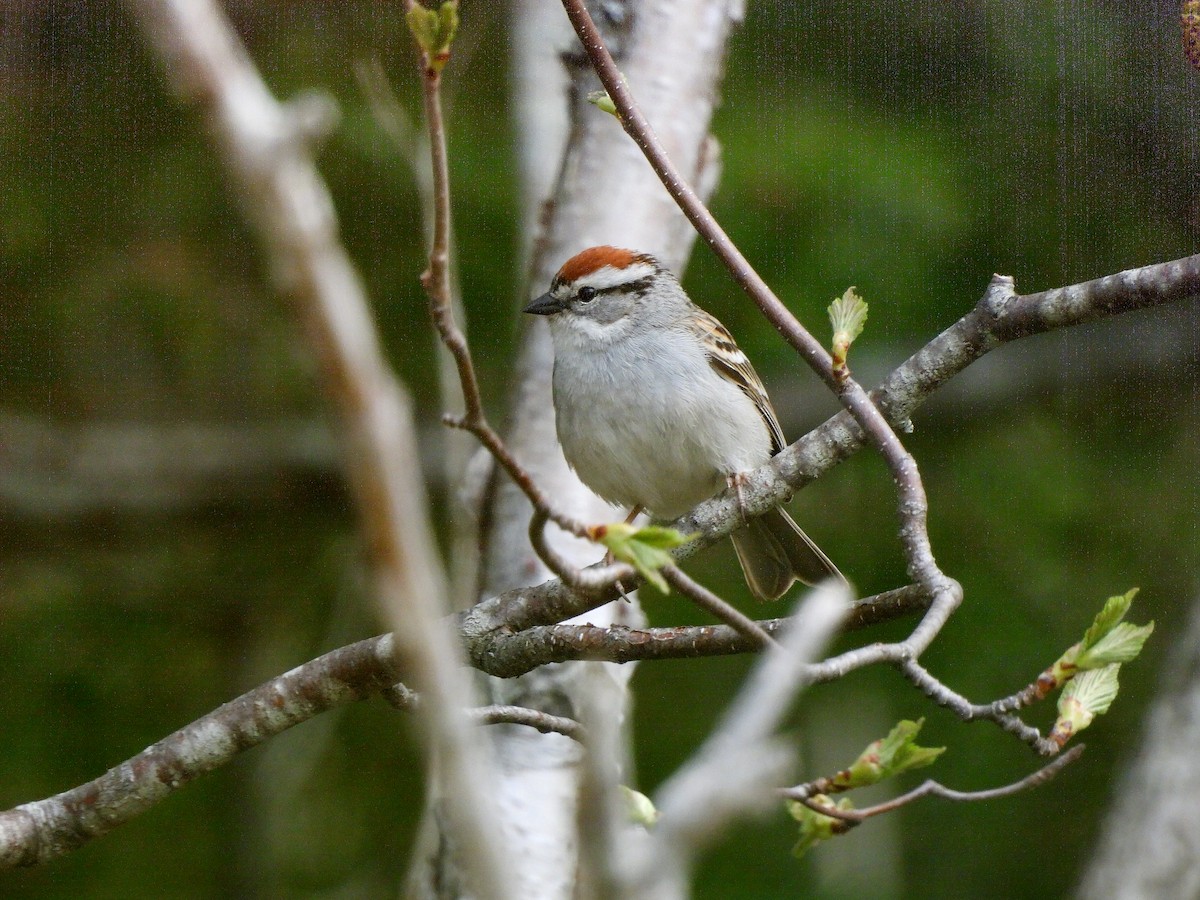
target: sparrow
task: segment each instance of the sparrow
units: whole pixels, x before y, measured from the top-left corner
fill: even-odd
[[[610,503],[649,513],[655,519],[672,520],[729,485],[738,488],[742,474],[761,466],[788,443],[760,378],[725,326],[691,301],[675,276],[648,253],[598,245],[567,259],[552,280],[549,291],[525,307],[523,312],[547,317],[554,349],[552,384],[557,433],[566,461],[589,489]],[[781,597],[797,579],[809,585],[828,577],[843,578],[837,568],[781,507],[777,507],[730,534],[750,592],[761,601]]]

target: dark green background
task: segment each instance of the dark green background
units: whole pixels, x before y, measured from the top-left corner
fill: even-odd
[[[853,283],[871,304],[871,320],[854,352],[860,373],[882,373],[973,306],[994,271],[1033,291],[1194,253],[1197,237],[1197,78],[1180,54],[1176,4],[1022,2],[753,3],[733,42],[723,106],[714,125],[726,166],[713,209],[780,296],[820,333],[826,304]],[[1124,669],[1119,703],[1087,733],[1088,754],[1052,785],[1013,799],[967,806],[927,800],[794,861],[786,815],[735,828],[702,866],[698,897],[1052,897],[1068,891],[1085,859],[1120,764],[1131,756],[1162,660],[1195,592],[1198,557],[1196,303],[1006,347],[918,416],[909,443],[924,472],[939,563],[965,585],[967,601],[924,660],[934,673],[979,702],[1017,690],[1077,638],[1105,596],[1141,586],[1133,620],[1159,622],[1144,659]],[[307,352],[192,118],[175,106],[120,4],[48,2],[4,7],[0,169],[0,407],[55,423],[200,421],[233,425],[323,414]],[[0,511],[0,808],[80,784],[248,687],[335,646],[379,631],[363,583],[352,513],[337,477],[328,469],[248,496],[236,490],[176,513],[114,509],[67,517]],[[309,722],[184,790],[114,834],[39,870],[0,875],[0,895],[16,897],[386,897],[404,868],[421,794],[418,759],[405,720],[375,700]],[[432,430],[438,414],[431,339],[418,282],[424,245],[409,171],[372,121],[353,79],[352,64],[377,56],[410,110],[419,102],[399,3],[237,3],[230,14],[278,97],[319,86],[337,97],[344,118],[320,155],[348,247],[365,279],[390,356]],[[504,4],[468,4],[448,83],[459,273],[488,403],[499,421],[519,323],[517,216]],[[928,704],[892,672],[880,669],[810,693],[797,715],[808,776],[842,765],[900,717],[928,717],[923,742],[950,747],[932,774],[955,788],[986,788],[1020,778],[1038,765],[1029,751],[989,725],[964,726]],[[878,458],[864,452],[803,494],[795,513],[865,594],[904,582],[890,482]],[[650,790],[694,749],[739,682],[746,659],[644,664],[635,676],[639,785]],[[732,329],[765,376],[793,437],[835,407],[702,249],[686,283]],[[744,598],[727,547],[708,552],[692,568],[732,599]],[[645,598],[655,624],[701,620],[677,599]],[[887,639],[903,632],[895,625],[853,640]]]

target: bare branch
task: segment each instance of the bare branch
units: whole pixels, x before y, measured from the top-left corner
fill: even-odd
[[[543,733],[557,733],[576,740],[583,739],[583,729],[580,723],[570,718],[551,715],[535,709],[511,705],[494,704],[487,706],[479,707],[468,711],[468,718],[480,724],[517,724],[531,727]]]
[[[338,237],[332,200],[313,163],[308,144],[313,131],[312,103],[280,105],[271,95],[219,8],[210,0],[129,0],[130,6],[161,59],[181,101],[196,108],[263,243],[280,289],[293,300],[321,367],[324,386],[342,421],[348,447],[347,464],[381,603],[395,629],[395,648],[404,669],[430,702],[419,705],[419,713],[445,785],[448,806],[470,880],[480,896],[509,896],[508,859],[497,847],[499,836],[485,826],[490,796],[481,742],[472,740],[462,711],[472,688],[459,665],[460,648],[440,617],[447,606],[442,568],[430,530],[409,399],[386,365],[362,285]]]
[[[535,626],[516,632],[500,629],[471,637],[466,641],[478,668],[498,677],[514,677],[546,664],[574,660],[590,660],[620,663],[638,661],[681,659],[749,653],[761,649],[761,641],[727,625],[716,625],[633,628],[621,625],[604,626],[571,623]],[[843,626],[844,630],[855,630],[928,608],[928,600],[918,587],[912,585],[856,601],[850,608]],[[791,626],[792,618],[757,620],[754,624],[770,635],[777,635]],[[813,668],[814,681],[832,680],[844,673],[822,663]],[[561,582],[551,582],[528,590],[534,593]]]
[[[0,813],[0,869],[41,864],[81,846],[136,817],[198,777],[225,764],[244,751],[327,710],[369,697],[393,685],[398,676],[392,635],[383,635],[337,649],[247,692],[156,743],[92,781],[65,792]]]
[[[1032,747],[1035,751],[1044,756],[1053,756],[1060,751],[1061,747],[1011,713],[1003,701],[991,704],[974,704],[965,697],[955,692],[934,677],[914,660],[905,660],[899,667],[902,673],[929,698],[939,705],[949,709],[965,721],[985,720],[994,722],[1003,730],[1015,736]]]
[[[721,722],[684,767],[673,775],[655,795],[660,818],[649,839],[631,848],[625,876],[629,897],[682,898],[694,854],[731,821],[768,805],[774,795],[771,782],[777,783],[794,756],[794,749],[774,734],[799,691],[808,684],[807,669],[840,625],[849,601],[846,584],[830,580],[811,591],[801,602],[794,628],[790,629],[779,644],[770,645]]]
[[[57,795],[0,812],[0,869],[41,864],[79,847],[136,818],[185,785],[233,760],[237,755],[325,711],[380,694],[397,708],[411,713],[421,706],[420,696],[396,680],[399,673],[392,634],[385,634],[331,651],[253,689],[163,739],[94,780]],[[573,720],[522,707],[494,705],[468,709],[465,718],[477,724],[513,723],[581,739],[582,727]]]
[[[775,639],[754,621],[729,604],[717,595],[689,577],[676,566],[670,565],[663,568],[663,574],[668,582],[699,607],[711,613],[743,636],[748,638],[756,644],[756,649],[763,649],[776,644]]]
[[[465,405],[463,427],[472,428],[484,421],[482,401],[470,350],[465,337],[454,318],[450,280],[450,191],[446,136],[440,95],[441,67],[431,65],[427,58],[423,58],[420,67],[432,173],[433,229],[428,269],[421,275],[421,282],[429,298],[432,321],[442,342],[452,355],[456,365]],[[420,5],[413,0],[406,0],[406,8],[410,10]]]

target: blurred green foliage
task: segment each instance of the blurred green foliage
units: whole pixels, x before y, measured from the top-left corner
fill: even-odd
[[[1179,52],[1176,20],[1149,5],[1011,0],[873,3],[753,3],[734,40],[716,133],[725,171],[713,207],[724,225],[785,300],[819,331],[829,302],[854,283],[872,308],[850,365],[893,364],[971,307],[995,270],[1033,291],[1192,253],[1197,242],[1196,81]],[[1136,316],[998,351],[1009,368],[999,397],[987,380],[918,416],[910,443],[925,474],[938,561],[965,586],[968,600],[924,662],[973,700],[988,700],[1023,686],[1074,641],[1102,598],[1138,584],[1140,617],[1160,622],[1143,659],[1122,670],[1122,697],[1088,734],[1089,752],[1054,784],[1009,800],[960,807],[927,800],[793,861],[787,813],[737,829],[705,860],[698,897],[1049,897],[1067,893],[1087,855],[1116,767],[1133,752],[1159,660],[1189,605],[1199,562],[1195,305],[1149,318]],[[193,118],[179,111],[120,4],[51,1],[7,8],[0,132],[0,407],[64,423],[98,420],[248,422],[319,411],[311,361]],[[222,503],[187,516],[106,514],[80,520],[0,519],[1,805],[5,808],[80,784],[252,685],[335,646],[375,632],[345,496],[329,491],[244,507]],[[387,895],[404,867],[421,798],[418,758],[401,717],[374,701],[318,718],[182,791],[133,824],[41,870],[0,876],[0,893],[13,897],[373,897]],[[389,355],[430,423],[438,412],[430,329],[418,283],[424,244],[411,172],[372,120],[352,74],[356,61],[379,58],[408,110],[420,109],[401,4],[273,2],[231,4],[237,28],[278,97],[320,86],[338,98],[343,122],[320,154],[346,241],[373,298]],[[517,209],[505,5],[466,3],[454,61],[447,70],[459,277],[486,396],[499,421],[519,322]],[[1038,762],[991,726],[964,727],[883,670],[813,691],[797,714],[806,774],[829,774],[901,718],[927,716],[927,741],[950,748],[929,773],[955,788],[985,788],[1022,777]],[[879,459],[864,453],[803,494],[797,516],[866,594],[904,582],[889,480]],[[638,784],[650,791],[695,747],[735,690],[748,659],[642,665],[635,678]],[[706,252],[696,253],[687,282],[731,328],[780,397],[809,377]],[[723,547],[690,567],[728,597],[743,597]],[[685,603],[645,593],[656,624],[702,621]],[[1128,331],[1143,353],[1103,357]],[[791,434],[821,417],[782,408]],[[903,622],[840,643],[900,635]]]

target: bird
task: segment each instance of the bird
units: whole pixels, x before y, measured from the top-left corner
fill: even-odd
[[[554,350],[552,385],[557,435],[568,464],[588,488],[607,502],[632,509],[629,521],[642,509],[658,520],[673,520],[728,485],[739,489],[741,476],[767,462],[787,444],[761,379],[728,330],[713,316],[692,302],[674,274],[648,253],[605,245],[588,248],[568,259],[553,277],[548,291],[524,307],[523,312],[547,318]],[[735,529],[731,536],[750,593],[759,600],[778,600],[797,579],[810,585],[829,577],[844,579],[838,568],[779,506]]]

